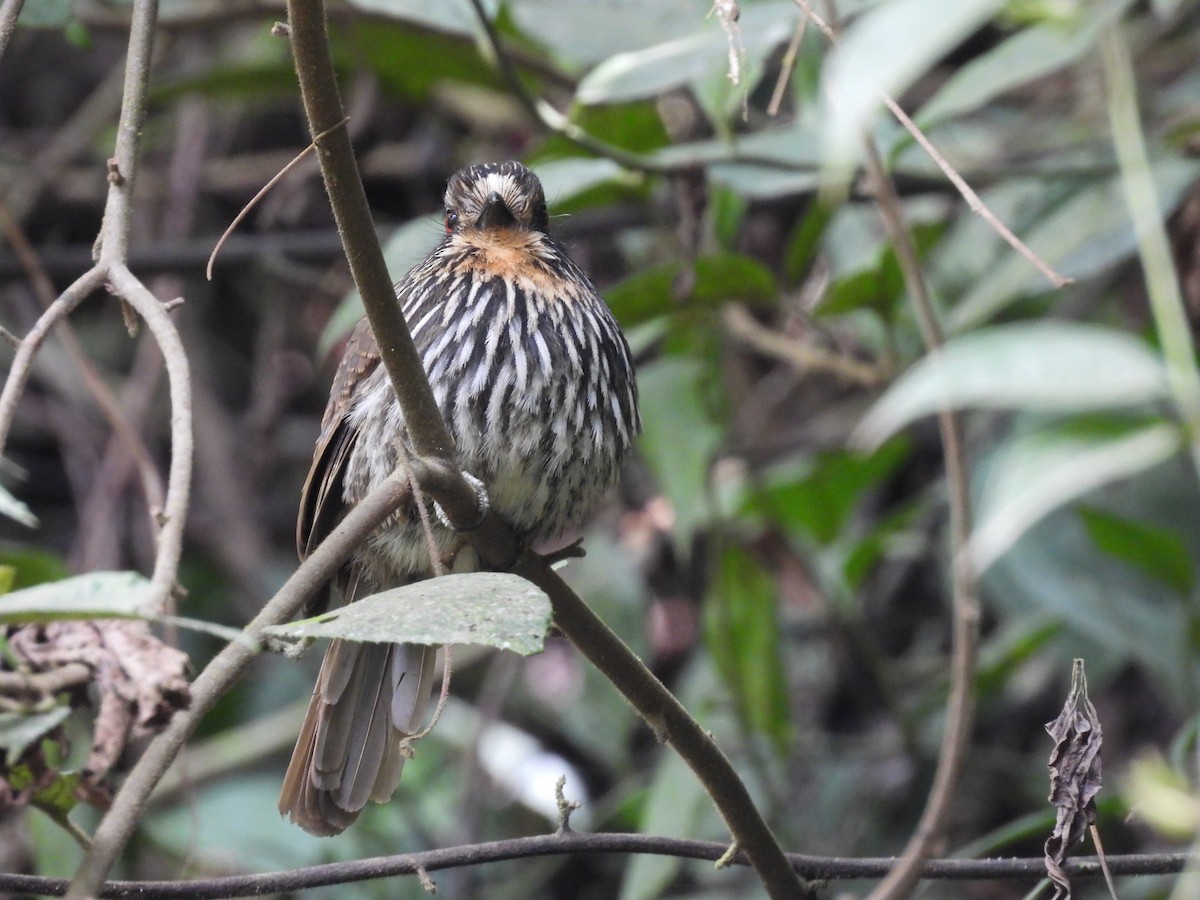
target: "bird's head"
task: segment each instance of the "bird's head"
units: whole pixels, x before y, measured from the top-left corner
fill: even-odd
[[[548,216],[542,184],[534,173],[518,161],[475,165],[461,170],[449,180],[445,196],[445,225],[447,234],[457,234],[469,240],[473,237],[493,237],[506,232],[514,236],[533,233],[545,233],[548,225]]]

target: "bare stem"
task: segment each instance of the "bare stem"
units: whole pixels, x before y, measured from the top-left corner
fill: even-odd
[[[323,176],[353,275],[401,405],[414,450],[413,473],[427,492],[436,498],[452,522],[470,523],[477,514],[477,497],[454,465],[454,450],[398,303],[383,261],[347,133],[339,127],[317,143]],[[794,898],[806,890],[750,799],[738,775],[711,738],[637,658],[541,560],[526,554],[512,568],[550,592],[558,626],[628,699],[657,732],[666,735],[713,796],[738,844],[743,848],[773,898]],[[323,4],[293,0],[289,4],[289,27],[301,90],[312,133],[319,134],[344,119],[328,47]],[[511,528],[489,513],[482,527],[471,532],[471,538],[483,558],[511,566],[517,544]]]
[[[300,867],[283,871],[179,881],[113,881],[105,884],[98,896],[144,900],[186,900],[291,894],[308,889],[463,868],[470,868],[496,862],[582,854],[646,854],[715,862],[729,850],[723,843],[634,833],[582,833],[569,830],[561,834],[536,835],[408,853]],[[944,882],[1017,880],[1032,881],[1044,872],[1044,858],[1006,858],[980,859],[959,858],[928,860],[921,873],[925,880]],[[789,862],[807,877],[825,881],[858,880],[882,877],[895,862],[892,858],[844,858],[788,854]],[[1180,873],[1192,858],[1188,853],[1114,855],[1105,858],[1113,876],[1157,876]],[[67,884],[61,879],[16,874],[0,874],[0,893],[60,895]],[[1102,877],[1102,867],[1097,857],[1071,858],[1064,865],[1072,880]],[[744,854],[734,854],[731,865],[747,865]]]
[[[15,29],[18,18],[25,0],[3,0],[0,4],[0,56],[2,56]]]
[[[124,264],[113,264],[109,276],[110,285],[146,322],[163,355],[168,378],[171,406],[171,458],[166,494],[160,519],[155,567],[151,578],[156,590],[148,604],[154,612],[160,613],[167,609],[169,596],[174,587],[180,558],[189,499],[194,445],[189,367],[185,349],[168,311],[128,269]]]
[[[35,356],[56,323],[66,316],[104,282],[106,273],[103,267],[95,266],[83,274],[72,284],[44,311],[28,334],[21,339],[0,395],[0,455],[2,455],[14,418],[17,404],[24,391],[30,375]]]
[[[919,878],[923,863],[927,859],[945,821],[966,756],[974,710],[974,679],[977,661],[980,608],[966,547],[971,526],[969,471],[959,417],[948,408],[938,413],[939,431],[943,447],[948,490],[951,547],[952,623],[951,679],[946,718],[937,767],[924,810],[897,866],[869,896],[875,900],[906,897]],[[903,221],[901,203],[873,141],[866,140],[867,168],[876,193],[877,203],[915,309],[928,354],[938,354],[944,340],[915,246]]]

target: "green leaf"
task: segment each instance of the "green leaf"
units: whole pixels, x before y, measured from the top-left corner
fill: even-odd
[[[22,13],[17,20],[18,25],[29,28],[61,28],[67,26],[73,19],[74,0],[36,0],[23,8],[17,7]]]
[[[1089,537],[1106,554],[1127,563],[1178,592],[1185,597],[1189,596],[1196,586],[1196,571],[1194,562],[1180,536],[1171,530],[1110,513],[1096,507],[1080,505],[1077,509]]]
[[[59,705],[43,712],[29,714],[17,712],[0,712],[0,750],[4,751],[10,766],[22,757],[28,747],[36,742],[59,726],[71,713],[70,707],[66,705]]]
[[[1026,28],[956,71],[928,103],[921,108],[916,120],[926,130],[937,121],[978,108],[994,97],[1073,64],[1092,48],[1100,31],[1132,5],[1132,0],[1116,0],[1112,2],[1087,5],[1086,11],[1082,6],[1070,21],[1054,21]]]
[[[539,163],[536,167],[537,174],[542,183],[550,210],[555,210],[558,205],[574,198],[596,187],[613,182],[637,183],[640,179],[610,159],[590,158],[574,156]]]
[[[1174,423],[1153,423],[1116,436],[1082,434],[1073,430],[1042,430],[1010,439],[995,454],[985,470],[986,490],[981,498],[978,522],[967,548],[973,568],[980,574],[1004,554],[1027,530],[1051,512],[1109,482],[1125,478],[1164,462],[1182,447],[1182,435]]]
[[[706,370],[692,358],[666,357],[641,368],[638,374],[643,431],[639,446],[673,509],[675,517],[675,533],[685,544],[696,529],[709,520],[713,511],[708,489],[708,472],[723,434],[708,412],[701,393],[701,384]]]
[[[416,218],[398,227],[384,243],[382,249],[388,270],[397,282],[413,267],[424,260],[442,236],[442,214],[438,213]],[[319,353],[323,355],[328,353],[335,343],[347,335],[364,315],[361,297],[356,289],[348,293],[340,303],[326,326],[319,343]]]
[[[1130,808],[1138,810],[1141,818],[1172,840],[1193,842],[1200,827],[1200,800],[1194,787],[1178,772],[1172,769],[1161,756],[1153,754],[1143,756],[1131,765],[1125,790]]]
[[[576,100],[584,104],[611,103],[657,96],[675,87],[701,81],[715,74],[723,76],[727,69],[728,44],[726,36],[714,17],[703,21],[697,15],[695,32],[645,49],[612,55],[590,72],[577,87]],[[796,25],[797,11],[792,3],[766,2],[743,7],[739,24],[746,65],[761,61],[780,44],[789,39]],[[747,81],[740,86],[748,90],[754,86]]]
[[[976,677],[977,690],[981,696],[994,694],[1012,685],[1020,667],[1033,657],[1062,631],[1061,623],[1045,615],[1037,615],[1016,620],[1008,625],[1004,631],[989,637],[981,649],[979,665]]]
[[[545,46],[556,60],[573,68],[592,66],[616,54],[634,51],[677,37],[682,23],[697,20],[695,0],[658,0],[622,10],[591,0],[553,0],[553,2],[520,2],[507,4],[506,9],[523,35]],[[614,15],[636,16],[635,27],[621,27],[614,24]]]
[[[820,252],[823,238],[834,211],[830,205],[818,200],[805,213],[789,237],[785,248],[783,265],[785,276],[789,284],[798,284],[810,272]]]
[[[0,624],[17,624],[68,619],[112,618],[141,618],[150,588],[150,581],[135,571],[106,572],[102,571],[89,573],[14,591],[0,597]]]
[[[526,655],[540,652],[550,624],[551,608],[548,596],[529,581],[511,574],[486,572],[441,576],[375,594],[338,609],[307,620],[266,628],[266,633],[289,638],[332,638],[375,643],[410,643],[430,645],[463,644],[490,646]]]
[[[82,780],[82,773],[77,771],[61,772],[45,787],[35,792],[32,798],[33,804],[64,826],[67,814],[78,804],[77,790]]]
[[[847,527],[852,513],[865,494],[896,470],[909,454],[908,442],[899,440],[886,443],[873,453],[865,454],[836,451],[818,454],[796,470],[795,466],[781,467],[764,475],[764,488],[749,500],[748,506],[770,516],[791,531],[802,531],[821,545],[828,545],[837,539]]]
[[[908,371],[879,399],[856,429],[853,440],[861,446],[875,446],[912,421],[942,409],[1011,407],[1048,412],[1078,412],[1153,402],[1167,397],[1165,376],[1160,360],[1141,340],[1108,328],[1062,322],[1039,322],[997,326],[949,340],[940,352],[925,357]]]
[[[869,9],[849,26],[837,46],[831,50],[824,66],[822,96],[825,100],[823,146],[827,152],[826,161],[844,178],[860,157],[863,132],[869,132],[872,120],[882,104],[882,93],[898,96],[964,38],[984,24],[1002,4],[1002,0],[894,0]]]
[[[24,502],[19,500],[4,487],[0,486],[0,513],[30,528],[35,528],[38,524],[38,519]]]
[[[890,317],[892,310],[904,295],[905,285],[894,248],[888,245],[882,247],[876,265],[833,282],[814,312],[819,316],[842,315],[864,308],[875,310],[880,316]],[[911,236],[919,257],[923,260],[945,231],[942,223],[921,223],[911,226]]]
[[[373,15],[412,23],[432,30],[465,36],[472,36],[482,28],[470,0],[349,0],[350,5]],[[489,18],[494,18],[499,4],[496,0],[484,0],[485,11]]]
[[[359,68],[365,63],[387,89],[404,97],[422,99],[436,88],[451,82],[501,89],[502,82],[496,70],[482,62],[476,44],[462,32],[455,33],[453,28],[429,30],[406,23],[371,17],[357,19],[351,28],[332,32],[332,46],[336,62],[349,68]],[[420,58],[420,66],[412,63]]]
[[[1017,228],[1026,245],[1039,257],[1065,275],[1080,280],[1106,271],[1135,252],[1136,240],[1118,177],[1086,181],[1062,201],[1056,197],[1062,186],[1060,182],[1045,180],[1036,183],[1033,189],[1052,199],[1042,205],[1026,228]],[[1047,281],[1023,257],[1004,248],[1000,253],[997,264],[973,277],[963,298],[947,312],[946,327],[950,333],[962,332],[981,324],[1022,297],[1048,291]],[[1164,218],[1175,210],[1200,172],[1200,166],[1193,160],[1164,157],[1153,162],[1153,176]],[[985,235],[970,242],[978,253],[999,238]],[[993,202],[986,193],[985,202]]]
[[[15,586],[28,587],[38,584],[67,578],[71,574],[62,558],[51,552],[31,547],[10,548],[0,549],[0,564],[16,570]]]
[[[742,720],[754,731],[771,737],[780,753],[785,754],[793,734],[787,688],[787,678],[780,653],[780,634],[775,583],[754,558],[740,547],[730,546],[722,553],[712,590],[706,602],[705,636],[720,673],[737,700]]]
[[[687,267],[681,262],[665,263],[642,271],[610,287],[604,292],[607,303],[625,328],[632,327],[680,309],[712,308],[731,301],[749,303],[773,301],[777,295],[777,286],[774,275],[762,264],[748,257],[730,253],[723,253],[696,259],[694,267],[695,276],[693,290],[682,303],[676,300],[676,283]]]

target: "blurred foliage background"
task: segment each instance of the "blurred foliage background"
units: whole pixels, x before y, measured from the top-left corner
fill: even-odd
[[[936,761],[948,681],[950,555],[941,449],[930,413],[945,400],[965,409],[984,609],[977,723],[942,854],[1038,855],[1051,827],[1043,725],[1059,712],[1075,657],[1083,657],[1106,734],[1100,828],[1108,854],[1187,846],[1200,819],[1195,777],[1200,541],[1200,408],[1187,405],[1196,360],[1187,335],[1200,317],[1200,5],[1186,0],[843,1],[844,38],[835,52],[793,2],[747,0],[731,33],[703,0],[509,0],[483,3],[526,90],[563,115],[541,122],[508,84],[467,0],[349,0],[331,5],[330,31],[366,185],[396,278],[436,242],[444,179],[465,163],[520,157],[543,177],[556,232],[606,295],[637,353],[646,431],[617,495],[586,531],[587,557],[566,569],[573,584],[719,738],[789,850],[845,856],[898,854],[919,815]],[[218,236],[255,192],[308,142],[286,41],[270,33],[284,8],[272,0],[163,3],[130,264],[162,299],[186,298],[176,315],[193,364],[198,457],[183,578],[187,615],[240,626],[294,568],[293,517],[340,341],[359,314],[314,160],[302,162],[242,222],[205,280],[203,268]],[[459,651],[452,706],[407,769],[398,795],[336,840],[316,840],[279,820],[274,799],[318,660],[264,659],[209,718],[157,799],[118,875],[184,877],[279,868],[549,831],[554,821],[553,781],[566,772],[578,827],[724,839],[721,821],[689,772],[562,640],[534,659]],[[129,9],[122,2],[31,0],[0,64],[0,201],[10,221],[0,253],[1,320],[19,335],[36,319],[40,298],[12,235],[23,233],[57,291],[87,268],[102,208],[122,73]],[[146,568],[152,556],[145,502],[126,446],[109,434],[78,374],[81,351],[113,388],[163,464],[169,454],[162,361],[148,334],[131,340],[112,304],[97,296],[72,319],[80,350],[56,342],[43,351],[8,452],[25,474],[6,483],[40,518],[36,531],[6,523],[0,555],[23,586],[90,569]],[[438,873],[440,892],[455,897],[754,897],[753,873],[657,857],[562,857]],[[895,256],[859,172],[861,128],[874,135],[893,174],[950,342],[941,369],[929,369]],[[1057,290],[965,204],[907,133],[879,109],[879,90],[891,91],[995,213],[1073,283]],[[3,869],[69,875],[80,851],[50,819],[33,810],[4,824]],[[925,885],[923,896],[1023,897],[1030,884]],[[313,896],[421,896],[411,880],[314,891]],[[1145,140],[1147,166],[1121,165],[1114,137]],[[1171,880],[1123,881],[1122,898],[1166,896]],[[186,631],[178,637],[199,668],[220,644]],[[1163,224],[1172,254],[1155,258],[1143,241]],[[1139,107],[1131,121],[1119,76],[1128,63]],[[1152,305],[1154,279],[1181,290]]]

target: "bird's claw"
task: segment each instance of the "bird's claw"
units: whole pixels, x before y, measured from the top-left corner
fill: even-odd
[[[481,527],[490,510],[490,501],[484,483],[478,478],[464,471],[460,474],[475,491],[478,517],[472,524],[466,527],[456,527],[439,504],[435,501],[433,505],[434,511],[440,522],[455,533],[466,533],[474,531]]]

